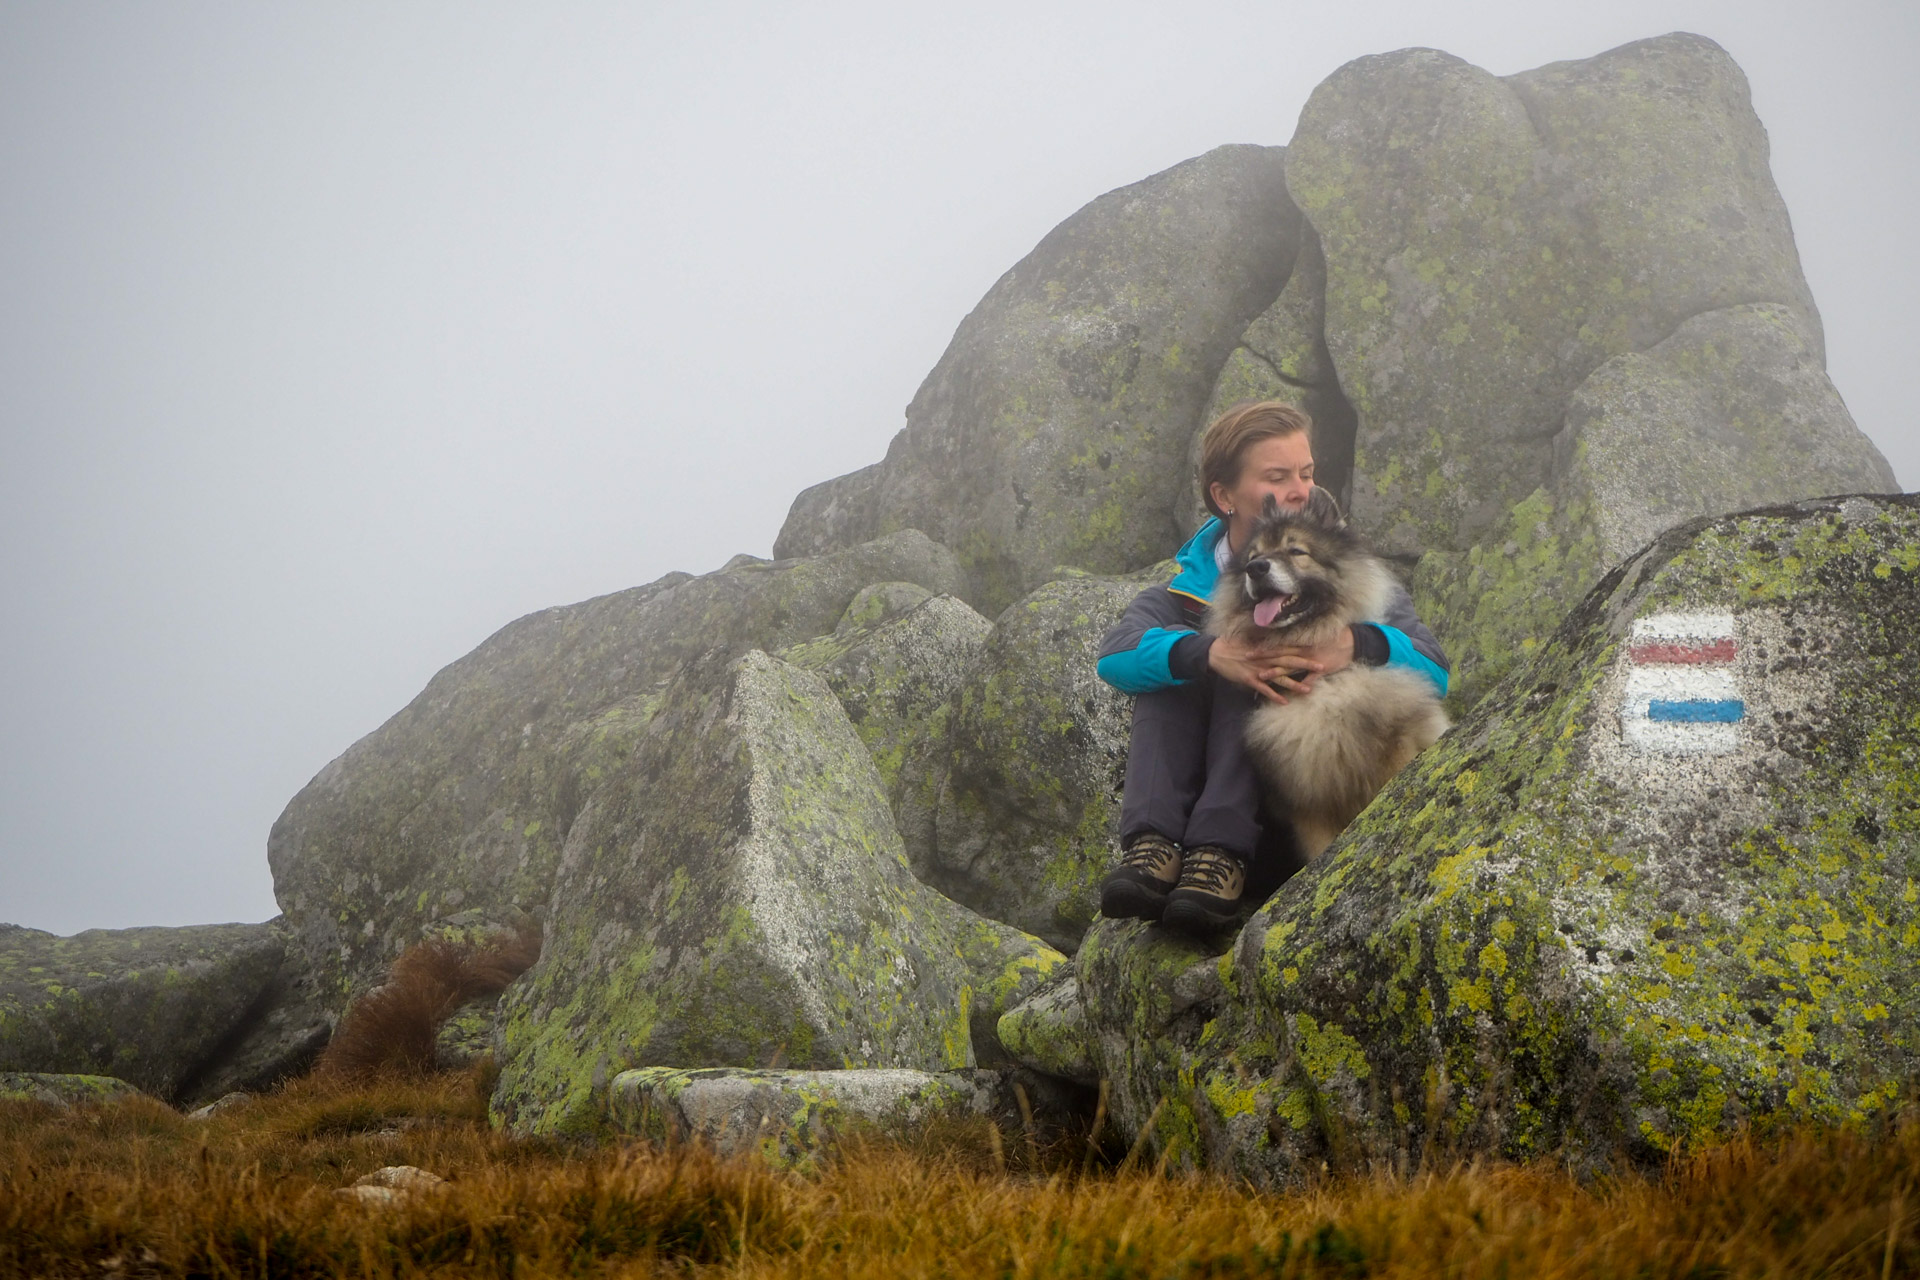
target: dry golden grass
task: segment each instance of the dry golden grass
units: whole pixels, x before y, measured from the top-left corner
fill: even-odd
[[[1298,1195],[1263,1195],[1220,1181],[1082,1168],[1074,1152],[1057,1153],[1055,1173],[1001,1172],[988,1145],[958,1130],[918,1151],[864,1146],[805,1179],[692,1151],[576,1150],[498,1136],[484,1122],[484,1074],[358,1084],[315,1078],[198,1123],[146,1099],[68,1111],[32,1104],[0,1104],[0,1275],[304,1276],[563,1275],[1082,1277],[1391,1276],[1875,1276],[1920,1274],[1919,1202],[1920,1125],[1878,1136],[1809,1130],[1768,1143],[1744,1142],[1678,1162],[1663,1175],[1584,1187],[1553,1167],[1469,1166],[1398,1179],[1336,1179]],[[388,1164],[418,1165],[454,1181],[395,1208],[368,1207],[331,1194],[361,1175]]]

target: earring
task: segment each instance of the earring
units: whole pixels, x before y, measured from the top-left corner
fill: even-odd
[[[1227,508],[1225,513],[1227,517],[1231,518],[1236,513],[1232,507]]]

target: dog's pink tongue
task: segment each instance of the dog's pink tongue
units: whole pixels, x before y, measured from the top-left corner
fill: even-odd
[[[1263,599],[1254,604],[1253,617],[1255,625],[1263,628],[1271,626],[1273,622],[1290,600],[1290,596],[1280,595]]]

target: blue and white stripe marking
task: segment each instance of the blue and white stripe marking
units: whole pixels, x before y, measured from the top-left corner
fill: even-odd
[[[1621,714],[1623,741],[1637,751],[1664,754],[1723,754],[1738,749],[1740,725],[1747,711],[1734,664],[1739,652],[1735,621],[1731,613],[1666,613],[1635,620],[1629,640],[1629,669]]]

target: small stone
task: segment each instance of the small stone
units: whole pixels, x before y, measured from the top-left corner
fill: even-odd
[[[999,1022],[999,1038],[1014,1061],[1033,1070],[1086,1085],[1098,1084],[1100,1077],[1096,1049],[1081,1001],[1077,979],[1070,975],[1005,1013]]]
[[[219,1113],[242,1106],[252,1100],[252,1095],[241,1091],[234,1091],[223,1095],[217,1099],[188,1113],[187,1118],[193,1120],[206,1120]]]
[[[446,1185],[447,1180],[426,1170],[413,1166],[387,1166],[359,1178],[352,1186],[362,1188],[389,1188],[397,1191],[412,1192],[436,1190]]]

